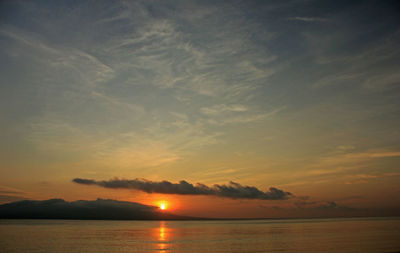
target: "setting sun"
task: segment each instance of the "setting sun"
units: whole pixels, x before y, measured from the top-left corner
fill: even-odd
[[[167,204],[165,202],[161,202],[159,205],[159,208],[162,210],[166,210],[167,208]]]

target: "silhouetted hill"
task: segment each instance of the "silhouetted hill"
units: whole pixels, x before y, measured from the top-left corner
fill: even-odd
[[[19,201],[0,205],[0,219],[69,219],[92,220],[172,220],[193,219],[190,217],[180,216],[161,211],[157,207],[131,202],[126,202],[107,199],[98,199],[94,201],[81,200],[72,202],[68,202],[62,199],[51,199],[43,201],[27,200]]]

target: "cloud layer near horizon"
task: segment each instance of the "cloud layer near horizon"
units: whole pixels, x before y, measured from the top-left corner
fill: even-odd
[[[273,187],[269,187],[269,191],[264,192],[253,186],[243,186],[240,184],[232,181],[227,185],[220,185],[216,184],[211,187],[200,183],[195,184],[195,185],[182,180],[178,183],[173,183],[166,181],[155,182],[144,179],[135,179],[131,180],[119,179],[113,179],[106,181],[98,181],[90,179],[75,178],[72,181],[79,184],[100,186],[106,188],[112,188],[133,189],[150,193],[176,194],[185,195],[209,195],[237,199],[251,199],[274,200],[279,200],[286,199],[293,194]]]

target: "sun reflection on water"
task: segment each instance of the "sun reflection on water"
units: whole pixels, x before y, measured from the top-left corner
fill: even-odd
[[[170,250],[169,246],[170,247],[171,246],[169,241],[169,237],[170,229],[166,226],[166,222],[164,221],[160,221],[160,225],[158,229],[158,245],[157,243],[158,250],[163,251]]]
[[[159,232],[159,241],[165,241],[166,239],[166,230],[163,220],[161,224],[160,223]]]

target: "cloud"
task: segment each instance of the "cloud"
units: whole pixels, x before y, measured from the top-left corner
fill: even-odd
[[[288,20],[300,21],[305,22],[326,22],[327,20],[327,19],[315,17],[290,17],[292,18],[288,18]]]
[[[358,153],[352,153],[348,155],[348,157],[353,158],[379,158],[394,157],[398,157],[400,156],[400,152],[396,151],[388,151],[378,152],[370,151],[372,152]]]
[[[304,200],[306,201],[299,201],[294,203],[296,208],[300,209],[327,210],[355,210],[354,208],[342,205],[337,204],[335,201],[310,201]]]
[[[25,199],[25,198],[17,196],[11,195],[6,195],[0,194],[0,203],[7,203],[9,202],[21,200]]]
[[[219,125],[234,124],[240,124],[249,123],[266,119],[274,116],[278,113],[286,108],[286,106],[281,106],[281,107],[273,109],[269,111],[265,112],[250,113],[242,114],[248,110],[244,106],[243,108],[239,107],[233,107],[229,109],[225,109],[225,114],[223,110],[219,111],[214,111],[210,108],[201,108],[202,113],[210,117],[208,121],[209,124]],[[229,113],[241,113],[236,116],[234,115],[229,115]]]
[[[18,194],[16,195],[24,194],[24,192],[18,189],[9,187],[1,186],[0,187],[0,194]]]
[[[1,186],[0,187],[0,203],[6,203],[20,200],[27,199],[27,198],[23,196],[27,194],[26,193],[18,189],[9,187]]]
[[[16,218],[31,219],[35,218],[48,219],[96,219],[119,220],[134,220],[173,219],[184,219],[188,217],[179,216],[159,211],[157,207],[153,206],[145,205],[133,202],[126,202],[107,199],[98,199],[94,201],[81,200],[72,202],[68,202],[61,199],[50,199],[42,201],[32,200],[25,200],[2,205],[0,205],[0,218]]]
[[[244,112],[248,110],[248,108],[246,108],[246,106],[239,104],[228,105],[222,104],[218,104],[220,105],[216,105],[209,107],[204,107],[200,109],[201,112],[206,115],[217,115],[228,112]]]
[[[250,199],[273,200],[280,200],[289,198],[293,194],[273,187],[269,187],[269,191],[264,192],[253,186],[243,186],[240,184],[231,181],[228,185],[220,185],[216,184],[211,187],[200,183],[194,185],[183,180],[178,183],[173,183],[166,181],[155,182],[144,179],[135,179],[131,180],[119,179],[113,179],[106,181],[98,181],[90,179],[75,178],[72,181],[79,184],[90,185],[97,185],[105,188],[122,189],[133,189],[150,193],[176,194],[183,195],[208,195],[228,198],[237,199]]]

